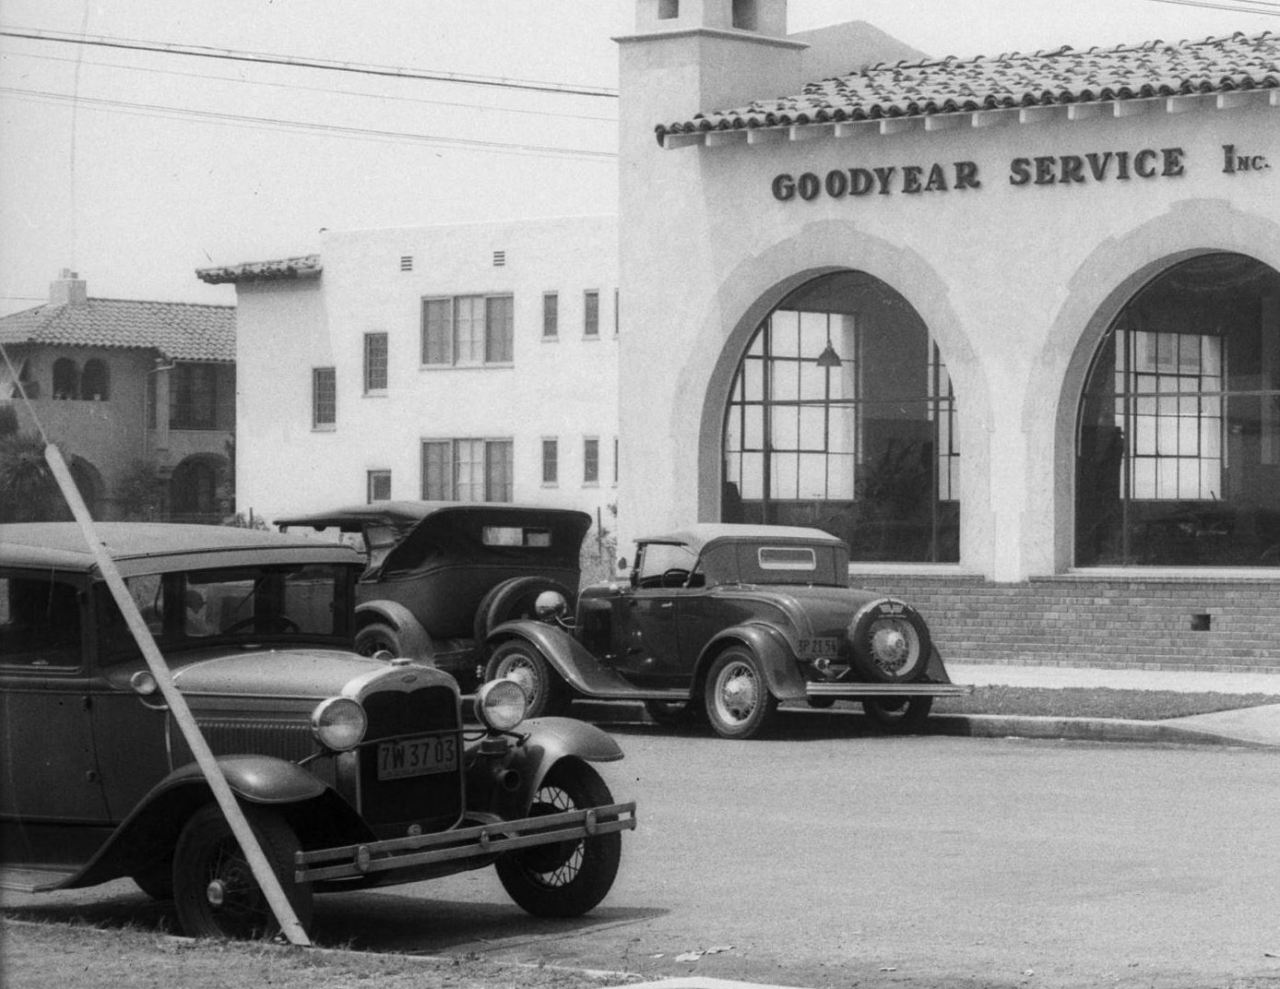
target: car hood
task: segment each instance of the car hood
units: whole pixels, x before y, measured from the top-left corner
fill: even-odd
[[[261,695],[285,697],[323,697],[341,694],[354,681],[362,681],[389,669],[388,663],[340,649],[297,647],[275,649],[237,650],[233,653],[210,652],[192,659],[173,672],[174,683],[186,694]]]

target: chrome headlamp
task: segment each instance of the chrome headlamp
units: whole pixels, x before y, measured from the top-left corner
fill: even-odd
[[[514,680],[505,678],[486,682],[477,689],[474,702],[475,716],[489,729],[495,731],[509,731],[524,720],[528,704],[527,696],[523,688]]]
[[[322,702],[312,711],[311,722],[313,735],[325,747],[338,752],[353,749],[363,740],[367,726],[367,718],[363,707],[355,700],[344,697],[333,697]]]

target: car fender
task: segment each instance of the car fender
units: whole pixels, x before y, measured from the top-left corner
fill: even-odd
[[[183,826],[194,811],[214,798],[200,767],[194,763],[178,768],[150,790],[81,871],[62,884],[60,888],[75,888],[97,884],[116,877],[132,875],[149,863],[170,856]],[[354,834],[362,830],[357,816],[335,792],[305,768],[280,758],[261,756],[227,756],[216,759],[233,794],[250,803],[273,806],[286,814],[301,834],[309,827],[308,822],[322,820],[330,831]],[[302,805],[315,809],[291,813]]]
[[[571,718],[559,717],[546,717],[526,721],[516,729],[523,737],[523,744],[513,747],[504,768],[518,775],[518,784],[502,797],[504,816],[526,816],[534,796],[548,773],[555,765],[567,759],[595,762],[617,761],[623,758],[623,751],[613,738],[597,726]]]
[[[708,671],[716,656],[729,644],[738,643],[749,647],[761,661],[770,692],[780,701],[797,700],[806,698],[805,684],[792,649],[784,636],[773,626],[755,623],[747,623],[722,630],[707,643],[699,657],[695,679],[696,689],[700,692]]]
[[[523,639],[539,649],[553,667],[572,688],[587,696],[593,696],[596,692],[581,671],[597,669],[599,664],[595,657],[571,635],[563,629],[545,622],[524,619],[505,623],[495,627],[486,639],[486,652],[491,653],[493,648],[502,642],[511,639]]]
[[[358,628],[374,623],[384,623],[394,628],[399,636],[404,655],[413,658],[424,658],[433,655],[433,644],[430,635],[409,609],[398,601],[380,599],[360,603],[355,610]]]

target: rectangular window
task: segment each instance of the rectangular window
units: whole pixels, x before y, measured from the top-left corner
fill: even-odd
[[[616,337],[620,331],[620,297],[619,290],[615,289],[614,294],[614,333]]]
[[[543,339],[558,338],[558,294],[554,292],[546,292],[543,296]]]
[[[390,500],[391,496],[391,470],[369,470],[367,474],[367,502],[371,504],[375,502]]]
[[[595,438],[585,438],[584,442],[583,455],[583,478],[584,484],[596,484],[599,480],[599,440]]]
[[[217,427],[218,382],[216,365],[197,363],[179,363],[173,368],[170,387],[170,425],[176,429],[212,429]]]
[[[429,500],[484,502],[510,502],[513,497],[513,448],[511,440],[454,439],[422,441],[422,499]]]
[[[495,364],[510,364],[513,359],[513,297],[509,295],[472,295],[446,298],[424,298],[422,305],[422,361],[423,365],[444,366]]]
[[[364,394],[380,394],[386,392],[388,375],[388,336],[386,332],[366,333],[364,339]]]
[[[542,439],[542,484],[547,485],[554,485],[558,483],[558,440],[554,438]]]
[[[595,290],[587,290],[584,294],[584,336],[596,338],[599,334],[599,292]]]
[[[336,425],[336,370],[332,367],[313,367],[312,397],[313,417],[313,428],[320,429],[331,428]]]

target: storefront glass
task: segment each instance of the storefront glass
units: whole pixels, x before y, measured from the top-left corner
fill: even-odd
[[[1076,565],[1280,566],[1280,273],[1239,254],[1213,254],[1178,264],[1150,282],[1120,312],[1097,351],[1080,408],[1076,480]]]
[[[922,320],[904,297],[880,280],[861,272],[845,272],[816,279],[788,296],[758,328],[736,372],[726,414],[723,444],[724,464],[723,521],[817,526],[848,541],[855,561],[908,562],[957,562],[960,513],[954,394],[946,368]]]

